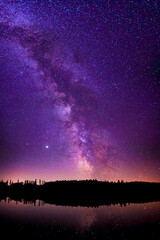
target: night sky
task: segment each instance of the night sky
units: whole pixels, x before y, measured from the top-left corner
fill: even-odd
[[[22,180],[40,178],[45,180],[76,179],[94,179],[116,181],[120,179],[127,181],[160,181],[160,2],[155,0],[42,0],[0,0],[0,179]]]

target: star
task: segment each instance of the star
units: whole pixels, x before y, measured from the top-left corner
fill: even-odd
[[[67,179],[96,178],[100,180],[106,180],[117,181],[118,179],[129,180],[143,179],[147,172],[145,179],[160,179],[159,171],[160,153],[159,149],[160,137],[159,127],[160,123],[160,63],[158,49],[160,49],[160,39],[159,8],[151,1],[129,1],[125,4],[121,1],[96,1],[82,0],[75,4],[74,1],[59,0],[33,1],[23,0],[10,1],[0,0],[0,126],[0,176],[7,179],[12,171],[16,179],[18,174],[28,177],[28,169],[34,169],[39,168],[36,178],[44,174],[44,178],[52,180],[52,176],[58,179],[63,178]],[[49,171],[44,171],[44,161]],[[12,168],[16,164],[18,173]]]

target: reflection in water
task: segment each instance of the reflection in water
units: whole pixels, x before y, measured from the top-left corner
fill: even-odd
[[[56,226],[60,232],[65,230],[72,229],[74,233],[72,231],[72,239],[74,239],[75,234],[83,234],[87,232],[87,234],[90,234],[88,238],[89,240],[92,235],[98,236],[99,232],[103,233],[102,240],[107,232],[108,239],[110,234],[125,228],[130,227],[137,226],[143,224],[149,224],[155,222],[159,224],[160,222],[160,202],[145,203],[139,204],[128,204],[125,206],[116,205],[106,206],[101,206],[97,208],[60,206],[46,204],[42,201],[38,200],[29,202],[24,200],[20,202],[13,201],[8,198],[0,202],[0,222],[3,222],[4,219],[7,219],[6,225],[7,224],[13,221],[22,226],[26,224],[26,223],[43,225],[47,226],[47,231],[52,229]],[[53,230],[52,235],[55,234]],[[125,230],[123,234],[124,236]]]

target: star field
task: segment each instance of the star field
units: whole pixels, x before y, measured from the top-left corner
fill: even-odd
[[[111,1],[97,0],[58,1],[54,0],[32,1],[27,0],[8,1],[2,0],[0,4],[0,122],[0,179],[29,179],[39,178],[47,180],[95,178],[102,180],[113,180],[122,179],[127,180],[160,181],[160,61],[160,4],[157,0],[125,1],[116,0]]]

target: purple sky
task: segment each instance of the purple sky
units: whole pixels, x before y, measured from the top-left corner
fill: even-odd
[[[29,179],[40,178],[46,180],[96,178],[102,180],[115,180],[119,179],[132,180],[160,181],[160,29],[160,4],[155,0],[150,1],[144,0],[127,1],[123,0],[83,0],[69,1],[39,0],[27,1],[23,0],[9,1],[1,0],[0,5],[0,179]]]

